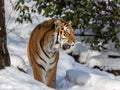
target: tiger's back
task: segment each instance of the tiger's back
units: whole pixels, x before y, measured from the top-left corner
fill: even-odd
[[[44,83],[49,86],[51,87],[55,87],[55,81],[57,66],[58,61],[59,57],[59,48],[63,47],[62,44],[65,43],[61,40],[61,44],[59,39],[63,39],[59,37],[62,37],[57,34],[61,34],[62,36],[62,32],[59,32],[59,31],[61,27],[59,25],[63,24],[61,23],[67,23],[63,21],[58,19],[52,19],[47,21],[46,21],[40,24],[32,31],[31,36],[29,40],[28,47],[28,58],[33,71],[34,77],[37,80]],[[76,39],[73,34],[71,36],[74,36],[71,38],[70,36],[70,40],[71,39],[73,39],[74,42]],[[62,38],[65,39],[65,37]]]

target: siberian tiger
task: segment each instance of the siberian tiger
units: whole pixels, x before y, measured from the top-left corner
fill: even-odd
[[[57,65],[59,57],[59,51],[61,50],[66,52],[70,52],[74,46],[74,45],[76,41],[76,37],[74,35],[73,30],[70,24],[62,20],[58,19],[51,19],[46,21],[45,21],[37,26],[33,31],[32,30],[31,36],[29,40],[28,47],[28,58],[31,66],[33,70],[34,78],[39,81],[44,83],[48,86],[50,87],[54,87],[55,89],[55,83],[56,73]]]

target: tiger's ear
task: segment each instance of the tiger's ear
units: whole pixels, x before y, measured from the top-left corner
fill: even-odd
[[[54,22],[55,29],[57,29],[55,28],[61,24],[61,22],[62,21],[58,20]]]

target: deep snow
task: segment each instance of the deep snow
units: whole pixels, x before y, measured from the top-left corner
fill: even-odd
[[[75,50],[74,48],[74,54],[80,54],[80,56],[81,56],[79,60],[82,62],[86,62],[86,65],[84,66],[78,63],[76,63],[74,59],[70,56],[62,52],[60,52],[60,56],[57,69],[56,84],[57,82],[57,89],[68,90],[120,90],[120,78],[119,76],[115,76],[106,72],[98,70],[99,69],[91,69],[87,67],[86,67],[87,66],[91,67],[92,67],[97,64],[98,65],[102,66],[102,63],[105,67],[106,66],[111,69],[111,68],[116,69],[120,68],[120,64],[118,62],[120,59],[112,59],[112,60],[107,58],[108,53],[114,53],[114,52],[110,50],[106,52],[100,52],[92,50],[89,49],[91,48],[87,45],[80,42],[78,42],[76,48]],[[11,67],[7,67],[7,68],[0,71],[0,90],[52,90],[52,89],[41,83],[35,80],[34,79],[32,73],[27,57],[27,53],[26,47],[27,49],[27,43],[31,32],[34,27],[41,22],[45,20],[46,20],[46,18],[40,15],[33,15],[33,19],[34,18],[33,24],[27,23],[22,24],[24,25],[20,25],[16,22],[14,22],[16,15],[19,14],[14,11],[12,11],[12,14],[10,14],[12,9],[11,4],[8,0],[4,0],[6,1],[6,14],[7,30],[8,34],[7,36],[8,40],[7,42],[12,64]],[[28,72],[26,73],[24,73],[18,70],[17,67],[22,68]],[[108,62],[110,60],[112,62],[107,65],[105,64],[108,64],[104,62]],[[40,19],[38,20],[36,20],[36,18],[34,16],[36,16]],[[10,0],[11,2],[16,1],[14,0]],[[113,68],[113,64],[114,62],[114,66]],[[117,65],[116,63],[117,61]]]

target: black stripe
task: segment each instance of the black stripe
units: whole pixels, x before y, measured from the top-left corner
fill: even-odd
[[[56,53],[55,51],[54,54],[53,53],[52,58]]]
[[[36,53],[42,61],[46,64],[48,63],[35,51]]]
[[[54,62],[55,64],[55,59],[54,61],[50,63],[51,66]],[[56,53],[56,52],[51,56],[53,57]]]
[[[62,35],[60,35],[60,42],[62,39]]]
[[[58,42],[59,30],[58,32],[56,42],[56,44],[60,42]]]
[[[36,64],[45,71],[47,70],[41,65],[36,62],[35,58],[33,58]]]
[[[49,64],[51,65],[55,63],[55,59],[54,61]]]
[[[37,65],[45,71],[46,71],[44,67],[41,65],[37,63],[36,62]]]
[[[50,59],[50,58],[47,54],[43,48],[41,43],[40,42],[40,46],[44,54]]]
[[[44,46],[44,39],[45,35],[51,30],[49,30],[45,33],[44,34],[41,40],[40,41],[40,46],[45,55],[50,59],[50,58],[45,51],[42,46]]]
[[[50,70],[47,71],[49,72],[54,69],[50,69]]]

